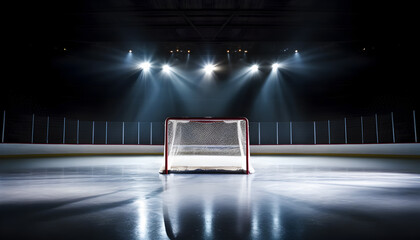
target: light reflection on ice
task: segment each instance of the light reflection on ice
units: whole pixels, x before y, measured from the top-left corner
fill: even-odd
[[[251,222],[254,220],[250,218],[252,209],[250,205],[251,201],[245,198],[252,196],[249,193],[250,184],[249,183],[250,176],[234,174],[217,174],[193,175],[173,174],[161,176],[162,182],[164,186],[163,199],[163,206],[165,227],[169,238],[190,239],[216,239],[221,236],[229,236],[234,239],[244,236],[249,236]]]
[[[157,173],[161,163],[160,157],[128,158],[113,157],[109,158],[66,158],[67,162],[63,159],[34,160],[27,165],[20,162],[16,168],[7,164],[0,164],[0,222],[5,236],[19,236],[26,240],[35,232],[21,230],[22,226],[41,229],[54,239],[73,236],[71,223],[81,229],[77,234],[103,233],[101,240],[118,236],[123,239],[196,239],[302,239],[308,236],[320,236],[314,239],[338,239],[344,234],[352,239],[360,239],[367,235],[377,239],[390,235],[406,239],[410,236],[420,236],[416,221],[420,216],[420,177],[419,164],[414,161],[398,162],[386,159],[361,159],[306,157],[251,157],[256,171],[254,175],[219,174],[181,174],[161,175]],[[16,222],[20,223],[18,232],[12,230]]]
[[[148,228],[148,214],[150,214],[148,211],[146,203],[144,199],[139,199],[136,203],[138,206],[138,218],[139,216],[137,227],[138,225],[138,237],[141,239],[149,239],[147,234],[149,229]]]

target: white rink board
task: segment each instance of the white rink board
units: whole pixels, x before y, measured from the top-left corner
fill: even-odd
[[[414,143],[400,144],[395,144],[328,144],[306,145],[251,145],[250,150],[252,154],[315,154],[323,155],[321,154],[332,155],[336,154],[339,155],[358,155],[356,154],[365,155],[391,155],[402,156],[406,155],[415,156],[420,156],[420,143]]]
[[[346,144],[316,145],[251,145],[250,148],[251,155],[256,154],[318,154],[344,155],[349,154],[379,155],[414,156],[420,156],[420,143],[409,143],[407,144]],[[72,144],[67,145],[59,144],[7,144],[0,144],[0,156],[49,155],[47,154],[56,155],[82,155],[87,154],[91,155],[98,154],[129,154],[133,155],[152,154],[163,154],[164,145],[94,145]]]

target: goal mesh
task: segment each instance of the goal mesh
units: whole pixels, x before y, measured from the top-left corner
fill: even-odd
[[[161,169],[161,173],[178,172],[204,171],[231,172],[229,171],[248,173],[249,168],[248,157],[249,153],[248,134],[248,124],[247,119],[167,119],[166,124],[165,153],[165,162]]]

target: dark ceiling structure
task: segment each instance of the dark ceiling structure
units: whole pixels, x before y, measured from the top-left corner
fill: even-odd
[[[68,44],[111,44],[123,46],[144,43],[152,43],[167,46],[179,45],[200,46],[204,44],[228,46],[242,44],[248,48],[269,43],[280,45],[294,44],[351,43],[393,42],[402,38],[400,29],[403,20],[399,14],[398,6],[390,5],[382,1],[320,0],[158,0],[122,0],[116,1],[108,0],[71,1],[64,0],[51,3],[30,2],[23,8],[22,17],[26,19],[18,30],[26,41],[45,42]]]
[[[402,108],[413,109],[420,104],[415,98],[415,88],[411,79],[414,69],[414,62],[408,61],[410,54],[407,50],[410,37],[410,26],[404,5],[393,2],[356,0],[100,0],[62,0],[53,2],[17,1],[10,24],[6,24],[5,40],[9,42],[5,50],[10,63],[7,70],[13,81],[4,81],[0,102],[0,109],[13,109],[27,113],[35,112],[77,115],[84,119],[124,118],[124,114],[115,110],[123,109],[133,85],[138,82],[138,68],[134,71],[122,61],[131,49],[137,61],[142,55],[152,57],[160,63],[171,58],[170,50],[178,49],[191,50],[192,61],[197,65],[206,56],[217,55],[216,59],[226,63],[226,49],[241,49],[249,51],[246,62],[259,61],[268,64],[287,48],[292,55],[297,48],[304,57],[303,67],[286,72],[285,83],[289,93],[299,107],[292,107],[297,113],[290,113],[290,118],[308,120],[330,117],[333,112],[339,115],[358,114]],[[252,94],[242,91],[231,109],[239,109],[237,115],[245,116],[253,101]],[[210,106],[224,105],[217,96],[221,87],[213,89],[215,94],[208,98],[198,93],[196,102],[204,102]],[[160,121],[166,113],[162,111],[162,116],[143,120]],[[227,79],[226,72],[219,76],[221,85]],[[248,88],[256,96],[258,88],[252,85]],[[167,94],[161,92],[162,107]],[[190,92],[199,92],[200,86]],[[171,115],[180,115],[174,109]],[[22,68],[22,62],[30,64]],[[135,105],[136,110],[143,107]]]

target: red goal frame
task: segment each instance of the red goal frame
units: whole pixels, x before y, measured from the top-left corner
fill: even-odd
[[[170,117],[165,120],[165,138],[164,142],[165,146],[164,152],[165,160],[165,174],[168,174],[168,152],[167,154],[168,148],[168,122],[171,120],[186,120],[200,122],[219,122],[229,120],[244,120],[246,123],[246,174],[249,174],[249,127],[249,123],[248,119],[244,117],[238,118],[203,118],[205,117],[197,118],[182,118]]]

